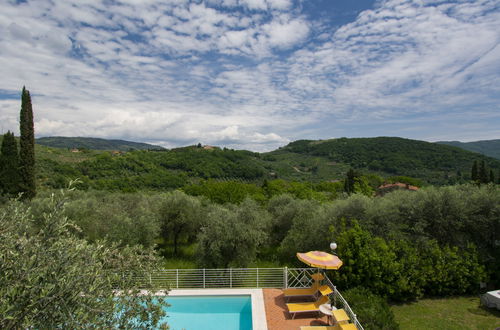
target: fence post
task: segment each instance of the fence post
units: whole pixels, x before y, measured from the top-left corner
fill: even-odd
[[[259,268],[257,268],[257,274],[256,272],[257,276],[257,284],[256,282],[257,286],[256,284],[257,288],[259,288]]]
[[[284,288],[287,289],[288,285],[288,267],[285,266],[284,271]]]
[[[176,287],[178,290],[179,286],[179,276],[178,272],[179,274],[179,269],[176,269]]]
[[[205,288],[205,267],[203,270],[203,288]]]
[[[334,305],[337,306],[337,301],[336,303],[337,298],[337,294],[338,294],[335,284],[334,287]]]
[[[229,269],[230,273],[230,288],[232,288],[232,268]]]
[[[149,274],[149,283],[151,287],[152,285],[152,277],[150,272]]]

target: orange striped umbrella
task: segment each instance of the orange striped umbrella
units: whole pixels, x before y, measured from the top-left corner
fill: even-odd
[[[337,270],[343,265],[342,261],[336,256],[325,252],[319,251],[312,251],[305,253],[296,253],[299,260],[312,267]]]

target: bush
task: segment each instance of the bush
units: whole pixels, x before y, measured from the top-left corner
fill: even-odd
[[[197,254],[199,258],[199,263],[201,267],[213,268],[246,267],[251,263],[255,261],[257,255],[261,247],[269,238],[269,216],[267,212],[263,211],[255,201],[248,199],[238,206],[229,206],[225,208],[221,206],[214,206],[207,216],[198,238],[198,249]]]
[[[90,243],[75,236],[73,232],[78,230],[64,215],[64,200],[53,196],[46,201],[45,213],[36,221],[31,210],[19,202],[11,200],[0,212],[0,328],[7,329],[36,328],[138,328],[147,329],[157,327],[160,319],[165,314],[153,296],[138,296],[139,288],[148,288],[148,285],[141,285],[135,278],[142,277],[155,270],[158,261],[151,250],[128,247],[121,249],[114,245],[103,242]],[[127,295],[117,296],[114,289],[126,290]],[[162,304],[164,299],[157,297]]]
[[[395,320],[393,312],[385,299],[371,292],[368,288],[358,287],[343,292],[343,295],[356,315],[359,321],[366,330],[374,329],[381,330],[395,330],[399,329],[399,325]]]
[[[80,192],[76,191],[65,207],[65,214],[75,222],[82,230],[81,235],[91,242],[103,239],[119,243],[123,246],[128,245],[141,245],[148,248],[155,246],[155,239],[159,236],[160,228],[160,224],[158,218],[158,212],[160,201],[159,195],[146,195],[139,193],[132,194],[118,193],[111,193],[91,191],[87,192]],[[32,204],[45,203],[42,198],[40,201],[35,200]]]

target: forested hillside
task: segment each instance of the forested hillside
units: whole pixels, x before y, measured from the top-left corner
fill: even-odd
[[[464,179],[469,179],[471,166],[474,160],[484,161],[492,168],[496,170],[500,169],[500,161],[489,157],[466,151],[456,147],[436,144],[422,141],[391,137],[379,137],[375,138],[344,138],[314,141],[310,140],[301,140],[293,142],[281,149],[270,153],[272,155],[281,155],[289,153],[311,156],[319,156],[333,163],[343,163],[359,169],[392,175],[404,175],[419,178],[431,184],[444,184],[458,182]]]
[[[66,148],[71,149],[75,148],[80,149],[107,150],[127,151],[132,150],[165,149],[162,147],[144,143],[134,142],[122,140],[113,140],[97,138],[79,137],[55,137],[44,137],[36,139],[36,143],[41,145],[58,148]]]
[[[435,143],[441,144],[455,146],[465,150],[480,153],[484,155],[498,159],[500,159],[500,138],[495,140],[487,140],[471,142],[447,141],[440,141]]]
[[[310,186],[326,182],[342,181],[351,167],[366,175],[373,175],[379,178],[372,185],[382,180],[392,177],[404,176],[416,178],[423,184],[443,185],[468,182],[471,178],[471,168],[474,161],[484,161],[497,177],[500,169],[500,161],[489,157],[450,146],[399,138],[379,137],[381,138],[344,138],[320,141],[300,140],[274,151],[266,153],[258,153],[249,151],[192,146],[167,150],[134,150],[120,153],[100,150],[84,149],[79,152],[72,152],[66,148],[53,148],[40,145],[36,145],[37,177],[42,186],[57,188],[64,187],[72,179],[78,178],[82,181],[81,188],[89,187],[108,190],[134,191],[143,189],[158,190],[177,188],[204,180],[235,181],[260,185],[266,180],[280,179],[291,182],[302,182]]]

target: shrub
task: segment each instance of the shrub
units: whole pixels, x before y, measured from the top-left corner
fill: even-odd
[[[151,250],[127,247],[120,250],[116,245],[109,245],[104,242],[90,243],[75,236],[72,232],[77,229],[64,215],[64,200],[53,196],[47,202],[46,211],[35,226],[35,220],[31,210],[19,202],[11,201],[0,212],[0,295],[0,328],[6,329],[29,328],[140,328],[147,329],[158,326],[160,318],[164,316],[161,306],[155,302],[153,296],[139,296],[139,287],[148,289],[148,285],[140,285],[135,278],[142,277],[155,269],[158,261]],[[125,290],[127,295],[117,296],[113,289]],[[164,298],[157,298],[162,302]]]
[[[359,321],[366,330],[374,329],[381,330],[395,330],[399,329],[399,325],[395,320],[393,312],[385,299],[375,294],[368,289],[361,287],[357,287],[343,292],[343,295],[356,315]]]

